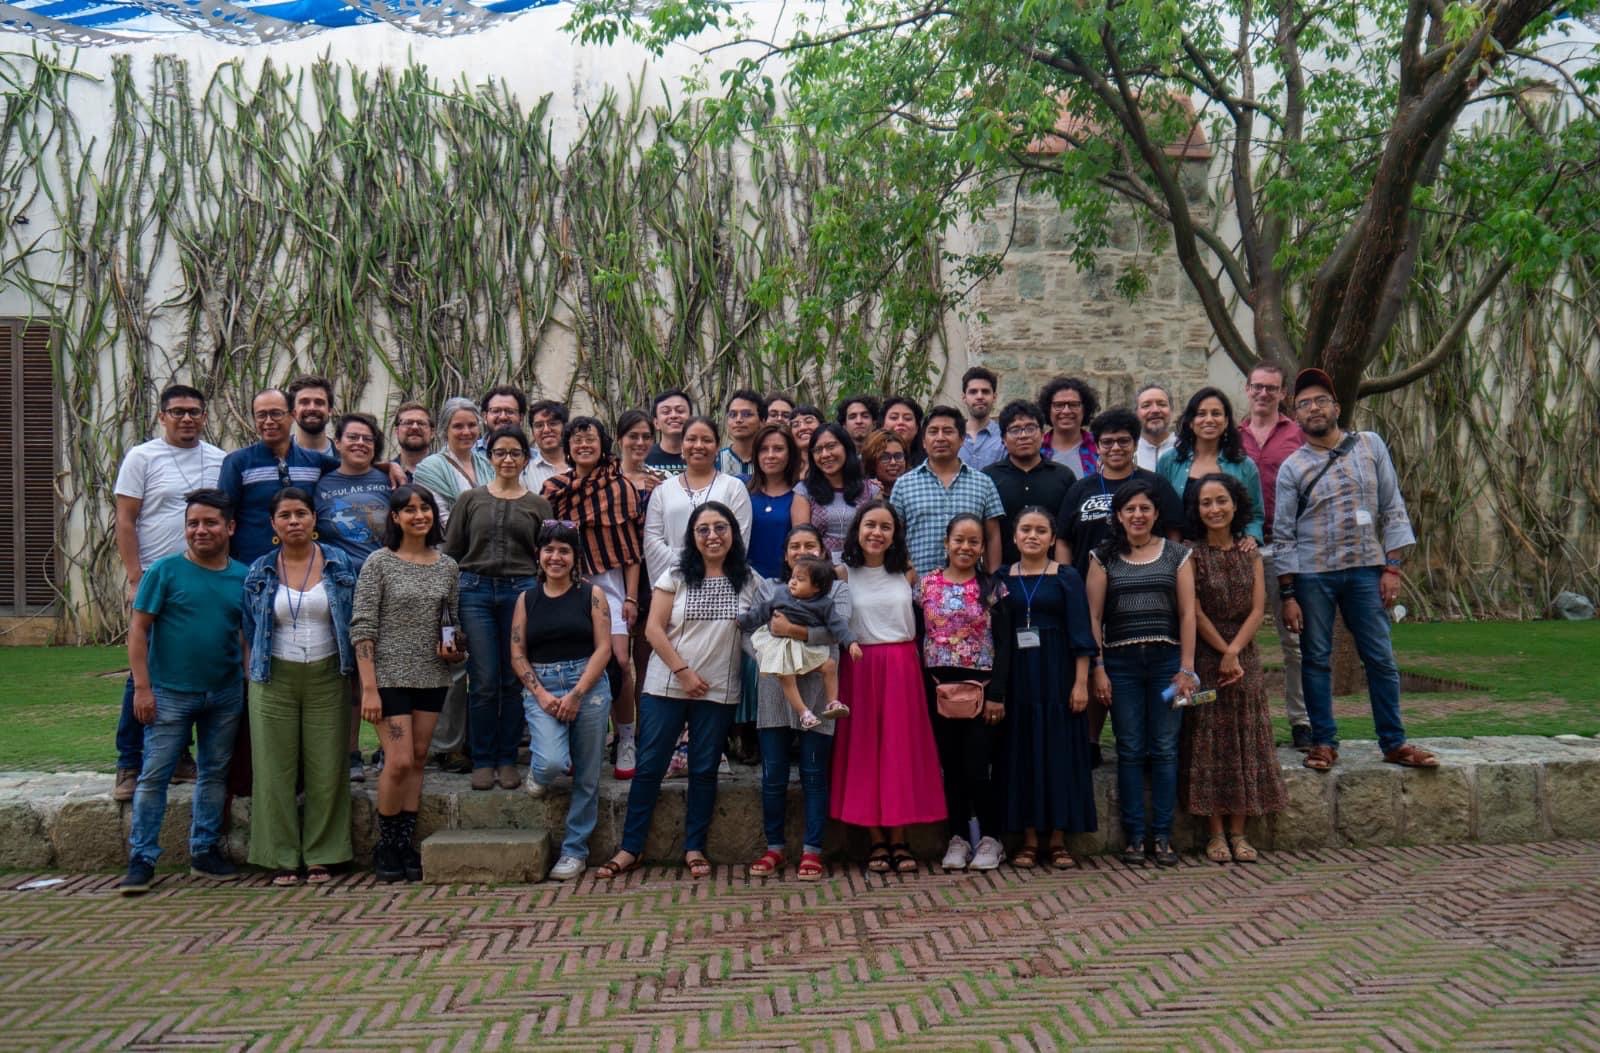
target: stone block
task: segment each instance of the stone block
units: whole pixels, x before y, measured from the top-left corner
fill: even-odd
[[[1343,844],[1357,846],[1390,845],[1400,840],[1401,830],[1399,799],[1400,771],[1394,767],[1352,766],[1335,770],[1335,812],[1338,835]]]
[[[440,830],[421,842],[424,881],[431,884],[479,883],[491,884],[528,883],[544,880],[552,861],[549,833],[543,830],[457,830]]]
[[[759,783],[751,783],[744,780],[734,783],[730,780],[722,780],[714,807],[706,845],[706,856],[714,862],[731,864],[746,863],[760,855],[765,844]]]
[[[1018,218],[1015,223],[1012,233],[1011,247],[1013,250],[1032,251],[1038,247],[1040,236],[1040,224],[1038,219],[1028,218]]]
[[[1539,793],[1539,767],[1535,763],[1482,763],[1475,766],[1475,806],[1477,818],[1476,840],[1488,843],[1505,843],[1537,840],[1544,835]]]
[[[164,865],[186,867],[190,861],[189,837],[192,820],[192,786],[170,787],[161,827],[158,833],[158,843],[161,850],[160,863]],[[127,821],[131,824],[132,810],[131,804],[126,810]]]
[[[1298,765],[1284,768],[1283,774],[1287,792],[1287,805],[1285,810],[1272,818],[1270,840],[1262,842],[1275,850],[1286,851],[1308,850],[1327,847],[1334,843],[1334,794],[1336,777],[1328,773],[1319,773]],[[1299,754],[1288,751],[1297,761]]]
[[[1409,844],[1453,844],[1471,841],[1473,807],[1472,768],[1461,766],[1443,766],[1435,769],[1400,769],[1400,797],[1404,820],[1403,838]]]
[[[1544,776],[1545,801],[1551,834],[1559,838],[1600,838],[1600,759],[1550,761],[1545,765]]]
[[[352,842],[355,865],[364,868],[370,863],[377,841],[376,790],[370,793],[362,791],[353,792],[351,812]]]
[[[78,871],[119,870],[127,863],[126,842],[123,837],[118,804],[107,795],[71,798],[63,802],[49,826],[49,836],[54,852],[54,864],[58,869]]]
[[[228,817],[221,847],[225,856],[237,865],[247,863],[250,825],[252,810],[250,797],[233,797],[228,812]]]
[[[1016,272],[1017,292],[1018,298],[1024,301],[1033,301],[1042,300],[1045,295],[1045,278],[1043,268],[1033,264],[1018,266]]]
[[[686,780],[679,779],[664,783],[653,814],[642,855],[647,862],[681,862],[685,829],[686,795]],[[733,862],[736,860],[720,858],[708,850],[707,854],[714,862]],[[625,807],[618,820],[619,833],[625,815]],[[719,792],[719,804],[722,796]]]
[[[440,822],[436,828],[458,827],[462,829],[549,829],[560,824],[566,813],[569,796],[566,792],[549,792],[542,798],[532,798],[523,790],[469,791],[459,795],[455,800],[455,822]]]
[[[0,869],[28,870],[49,868],[54,860],[53,846],[47,834],[43,818],[27,799],[0,800]]]

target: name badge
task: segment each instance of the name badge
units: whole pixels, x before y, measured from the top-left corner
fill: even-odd
[[[1358,526],[1367,527],[1373,525],[1373,517],[1370,511],[1363,509],[1357,509],[1355,513],[1355,521]]]
[[[1037,648],[1041,646],[1041,636],[1039,630],[1032,628],[1023,628],[1016,631],[1017,648],[1022,649]]]

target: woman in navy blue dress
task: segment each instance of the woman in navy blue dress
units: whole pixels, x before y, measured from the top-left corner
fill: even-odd
[[[1006,588],[1013,635],[1002,755],[1005,829],[1021,833],[1024,841],[1011,860],[1019,867],[1033,866],[1042,850],[1052,866],[1063,869],[1077,865],[1064,843],[1064,834],[1097,830],[1087,709],[1090,665],[1099,653],[1091,631],[1084,584],[1076,570],[1051,558],[1056,535],[1053,516],[1035,505],[1019,512],[1013,529],[1021,560],[1001,569],[999,576]]]

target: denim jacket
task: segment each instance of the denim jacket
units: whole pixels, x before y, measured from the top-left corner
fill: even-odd
[[[250,647],[248,675],[251,682],[270,683],[275,598],[278,581],[276,563],[278,552],[274,550],[263,555],[252,564],[245,580],[242,628]],[[325,559],[322,579],[329,603],[338,650],[341,675],[352,675],[356,669],[349,632],[358,571],[344,552],[322,543],[320,547]]]

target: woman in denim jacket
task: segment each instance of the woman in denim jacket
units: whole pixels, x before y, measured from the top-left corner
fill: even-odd
[[[329,866],[352,860],[351,802],[344,759],[352,711],[347,677],[356,671],[349,632],[357,570],[340,550],[316,542],[314,504],[309,494],[294,486],[278,491],[270,505],[276,548],[253,562],[246,579],[243,621],[249,677],[256,685],[248,706],[253,772],[253,798],[249,863],[274,870],[273,885],[298,885],[303,864],[308,884],[329,881]],[[296,806],[296,786],[304,778],[304,820]]]

